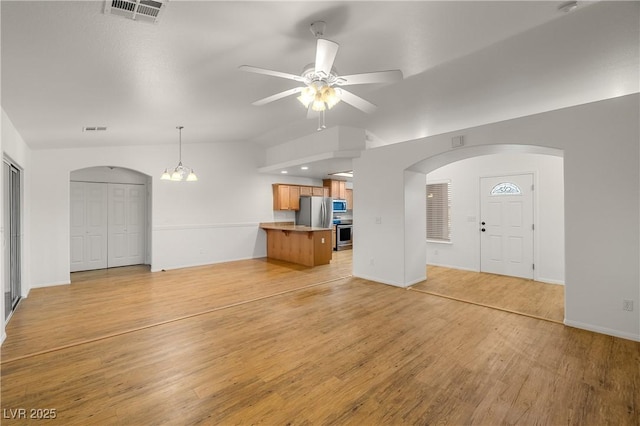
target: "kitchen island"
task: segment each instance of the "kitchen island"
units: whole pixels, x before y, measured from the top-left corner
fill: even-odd
[[[296,225],[292,222],[274,222],[272,223],[261,223],[259,227],[266,232],[267,238],[267,257],[273,259],[281,260],[312,267],[313,266],[329,264],[332,258],[332,229]]]

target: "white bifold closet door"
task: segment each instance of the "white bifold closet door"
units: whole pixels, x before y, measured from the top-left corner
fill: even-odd
[[[146,206],[146,193],[144,185],[122,184],[116,184],[108,183],[108,231],[109,235],[108,254],[108,266],[112,267],[141,264],[145,262],[145,228]]]
[[[79,182],[71,182],[71,272],[140,264],[145,263],[146,241],[146,185]]]
[[[71,182],[70,204],[71,212],[71,259],[70,272],[107,268],[108,227],[107,214],[107,185],[103,183]]]

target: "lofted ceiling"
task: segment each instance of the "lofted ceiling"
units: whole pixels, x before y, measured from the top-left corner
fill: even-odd
[[[315,132],[318,122],[306,118],[306,111],[292,96],[258,108],[251,102],[298,85],[292,81],[237,70],[244,64],[296,74],[315,57],[315,41],[308,24],[319,19],[326,22],[325,37],[340,44],[335,66],[341,75],[400,68],[406,79],[395,84],[354,86],[350,90],[380,106],[376,113],[368,115],[341,102],[326,115],[327,126],[341,125],[365,128],[372,146],[396,142],[476,125],[637,92],[638,88],[638,2],[580,3],[576,11],[567,14],[558,10],[562,2],[548,1],[429,1],[321,2],[299,1],[167,1],[161,20],[155,24],[104,14],[104,1],[1,1],[1,105],[31,149],[176,143],[175,125],[184,125],[183,143],[252,142],[268,147]],[[83,132],[84,126],[106,126],[105,132]]]

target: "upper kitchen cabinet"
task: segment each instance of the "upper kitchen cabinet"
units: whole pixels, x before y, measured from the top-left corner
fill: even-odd
[[[323,187],[312,187],[312,195],[315,196],[327,196],[328,198],[329,190]]]
[[[299,210],[300,186],[295,185],[277,184],[273,184],[273,210]]]
[[[345,182],[343,181],[333,180],[329,179],[325,179],[323,182],[323,187],[328,188],[329,192],[329,196],[335,199],[346,199],[347,196]]]
[[[300,186],[300,196],[308,196],[317,195],[312,192],[314,192],[314,188],[309,186]]]
[[[347,205],[347,210],[353,210],[353,189],[346,189],[345,191],[346,197],[345,197]]]

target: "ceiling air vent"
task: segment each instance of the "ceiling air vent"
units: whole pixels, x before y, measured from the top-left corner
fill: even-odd
[[[105,4],[104,13],[121,16],[131,19],[155,23],[157,23],[164,9],[165,3],[169,0],[161,0],[157,1],[153,0],[105,0]]]
[[[83,128],[83,132],[89,132],[102,131],[106,131],[108,127],[104,126],[86,126],[84,127]]]

